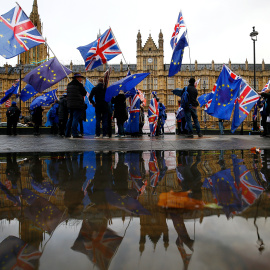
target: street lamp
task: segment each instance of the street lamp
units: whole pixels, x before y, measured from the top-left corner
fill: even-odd
[[[206,112],[204,109],[204,125],[205,123],[204,130],[204,134],[206,134],[206,127],[207,129],[206,124]],[[205,95],[206,84],[205,79],[203,82],[203,87],[204,93]]]
[[[253,30],[250,34],[250,36],[253,41],[253,48],[254,64],[254,89],[256,92],[256,71],[255,66],[256,62],[255,53],[255,43],[257,40],[258,33],[259,32],[255,31],[255,26],[253,26]],[[253,131],[256,131],[257,129],[257,117],[256,120],[253,120]]]

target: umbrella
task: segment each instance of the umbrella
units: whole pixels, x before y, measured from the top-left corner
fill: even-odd
[[[135,74],[127,76],[120,80],[114,83],[107,88],[105,96],[105,101],[108,102],[115,96],[118,95],[119,91],[121,90],[125,92],[125,93],[129,91],[142,81],[145,77],[146,77],[151,73],[137,73],[139,74]]]
[[[173,94],[177,96],[181,97],[183,92],[183,89],[179,88],[175,88],[177,89],[172,90]]]

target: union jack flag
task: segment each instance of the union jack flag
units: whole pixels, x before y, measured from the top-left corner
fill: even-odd
[[[245,119],[255,104],[256,104],[260,97],[246,82],[242,81],[240,88],[239,95],[236,101],[235,109],[231,129],[233,133],[238,127]]]
[[[91,70],[103,64],[104,64],[116,56],[122,53],[113,35],[111,28],[110,27],[107,31],[96,40],[93,42],[85,46],[82,46],[77,48],[80,52],[82,56],[85,61],[85,69],[87,70]]]
[[[248,206],[252,205],[255,201],[261,194],[264,190],[264,188],[259,185],[254,179],[251,173],[244,164],[239,166],[240,176],[240,183],[239,188],[242,192],[242,196],[243,210]]]
[[[156,99],[157,98],[152,98],[149,107],[148,112],[149,122],[150,132],[150,136],[155,136],[156,132],[158,119],[159,115],[158,103]]]
[[[11,101],[9,100],[7,100],[5,104],[5,108],[6,106],[7,108],[11,106]]]
[[[150,155],[149,166],[150,181],[150,185],[155,188],[157,185],[159,181],[160,170],[159,169],[156,155],[155,151],[151,151]]]
[[[141,101],[142,101],[143,105],[146,106],[146,100],[145,96],[143,92],[137,89],[138,93],[139,96]]]
[[[269,89],[270,80],[269,80],[262,90],[261,92],[265,92],[268,88]]]
[[[183,19],[182,12],[181,10],[179,13],[179,15],[177,21],[175,25],[173,33],[171,39],[170,43],[172,48],[173,49],[174,49],[177,43],[177,39],[181,28],[186,27]]]
[[[0,16],[0,53],[4,58],[8,59],[20,54],[28,50],[45,42],[44,38],[41,35],[37,29],[28,17],[24,12],[20,6],[15,7],[5,14]]]

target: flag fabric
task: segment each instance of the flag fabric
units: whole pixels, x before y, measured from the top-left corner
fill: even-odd
[[[21,205],[21,201],[19,196],[14,196],[6,186],[0,182],[0,188],[6,195],[7,199],[13,202],[15,206],[19,206]]]
[[[44,38],[42,37],[37,29],[28,17],[24,12],[20,6],[16,6],[16,7],[12,9],[8,12],[0,16],[0,53],[4,58],[8,59],[20,54],[28,50],[45,42]]]
[[[223,120],[230,120],[231,115],[234,107],[235,101],[238,96],[239,91],[242,79],[231,71],[229,68],[224,65],[216,83],[216,87],[214,95],[213,94],[211,105],[206,111],[208,114]]]
[[[27,84],[21,91],[20,99],[24,102],[28,100],[32,97],[38,93],[31,85]]]
[[[44,94],[41,96],[35,98],[30,105],[30,110],[32,110],[40,106],[50,106],[57,98],[56,93],[57,89],[56,89],[54,90],[53,90]]]
[[[87,92],[87,94],[85,98],[85,103],[87,104],[86,117],[86,121],[83,121],[83,123],[84,133],[88,135],[94,135],[95,133],[96,122],[95,109],[91,103],[90,105],[89,96],[94,86],[88,79],[86,79],[85,88]]]
[[[207,93],[202,95],[198,97],[198,102],[200,103],[200,107],[201,107],[206,104],[207,104],[210,99],[211,94],[212,96],[212,91],[211,93]]]
[[[151,151],[150,153],[149,166],[150,184],[151,186],[155,188],[157,185],[159,181],[160,171],[158,165],[157,156],[156,158],[156,153],[155,151]]]
[[[138,93],[139,96],[141,101],[142,101],[143,105],[146,106],[146,101],[147,101],[143,92],[137,89]]]
[[[55,193],[56,189],[52,184],[51,182],[47,180],[48,181],[43,181],[40,183],[32,179],[30,180],[32,188],[35,190],[40,193],[51,196],[55,196]]]
[[[111,28],[110,28],[104,32],[98,39],[91,43],[87,45],[83,46],[77,48],[80,52],[85,62],[85,69],[87,70],[91,70],[103,64],[104,64],[118,55],[122,53],[113,35]]]
[[[148,116],[150,132],[150,136],[155,136],[156,132],[158,119],[159,115],[158,103],[156,99],[157,98],[152,98],[150,102],[148,112]]]
[[[5,107],[9,108],[11,105],[11,101],[9,100],[7,100],[5,104]]]
[[[262,90],[261,92],[265,92],[268,88],[269,89],[270,80],[269,80]]]
[[[60,64],[57,58],[53,58],[48,61],[44,63],[37,67],[29,73],[27,74],[23,80],[24,81],[32,86],[36,91],[41,93],[43,91],[49,88],[69,75],[72,71],[64,66]]]
[[[181,66],[184,52],[184,48],[188,46],[188,43],[186,37],[186,30],[182,35],[175,47],[173,52],[169,70],[169,72],[168,76],[171,77],[173,76],[181,70]]]
[[[233,119],[232,121],[231,132],[234,133],[237,128],[238,128],[248,115],[251,110],[255,104],[256,104],[260,97],[243,79],[242,81],[239,93],[236,102]]]
[[[194,84],[195,89],[198,85],[200,81],[200,78],[196,80]]]
[[[13,94],[17,95],[18,93],[20,82],[16,82],[18,83],[12,85],[10,89],[5,92],[5,96],[0,100],[0,105],[1,105],[9,99]]]
[[[170,46],[171,44],[172,49],[174,49],[177,43],[177,39],[181,28],[185,28],[186,27],[183,19],[182,12],[181,10],[180,10],[177,20],[176,24],[175,24],[173,33],[170,41]]]
[[[121,90],[125,93],[131,90],[145,78],[151,73],[137,73],[139,74],[135,74],[127,76],[116,82],[112,84],[107,88],[105,96],[105,101],[108,102],[115,96],[117,96],[120,90]]]
[[[138,94],[133,95],[135,96],[130,97],[130,101],[129,118],[126,127],[126,132],[131,134],[140,132],[139,131],[139,122],[140,106],[141,102],[140,98]]]
[[[109,67],[106,71],[104,75],[104,88],[107,89],[109,82],[110,75],[111,71],[111,67]]]
[[[243,159],[238,159],[236,155],[234,154],[231,155],[233,165],[233,169],[235,180],[236,183],[239,188],[240,182],[240,178],[239,163],[242,163],[243,161]]]
[[[42,254],[39,250],[25,242],[21,239],[17,237],[13,236],[9,236],[3,240],[0,244],[0,255],[1,269],[20,269],[31,270],[38,269],[39,263],[38,261]]]

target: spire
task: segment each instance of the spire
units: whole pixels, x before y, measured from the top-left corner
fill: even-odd
[[[32,11],[29,17],[30,19],[37,28],[40,33],[42,34],[41,23],[38,11],[38,7],[37,0],[34,0],[33,4]]]

